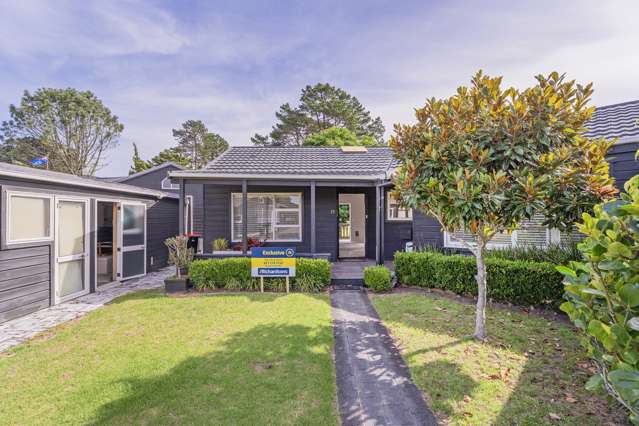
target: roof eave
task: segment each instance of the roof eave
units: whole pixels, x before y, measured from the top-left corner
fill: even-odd
[[[26,180],[29,181],[34,181],[59,184],[85,188],[97,189],[134,195],[140,195],[151,196],[159,199],[166,198],[173,198],[174,194],[166,193],[159,191],[138,189],[134,187],[130,188],[115,188],[98,184],[100,183],[93,184],[88,182],[86,183],[81,183],[67,180],[35,175],[30,175],[26,173],[16,172],[5,170],[0,170],[0,176]],[[123,186],[127,184],[119,184]]]
[[[338,180],[359,181],[368,181],[383,180],[387,179],[387,175],[384,173],[373,175],[316,175],[310,174],[306,175],[296,174],[242,174],[224,173],[202,172],[176,171],[169,172],[169,177],[173,178],[192,179],[242,179],[265,180],[307,180],[330,181]]]

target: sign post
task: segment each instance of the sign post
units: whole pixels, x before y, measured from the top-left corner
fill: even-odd
[[[292,248],[266,247],[254,247],[251,251],[251,273],[252,277],[260,277],[260,288],[262,293],[264,290],[264,277],[274,277],[279,278],[284,277],[286,280],[286,288],[287,294],[290,290],[290,277],[295,277],[296,267],[296,250]]]

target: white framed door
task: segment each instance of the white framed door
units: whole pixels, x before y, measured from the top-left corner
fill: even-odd
[[[118,266],[118,276],[122,280],[138,277],[146,274],[146,205],[142,203],[121,202],[118,208],[118,236],[117,241],[118,247],[117,251],[118,257],[117,268]]]
[[[89,251],[90,247],[89,240],[89,204],[87,199],[60,197],[55,197],[55,274],[54,278],[55,288],[55,304],[89,293]]]

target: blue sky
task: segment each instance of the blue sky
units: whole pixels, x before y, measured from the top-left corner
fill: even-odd
[[[98,175],[126,174],[135,141],[146,158],[173,144],[171,130],[187,119],[200,119],[234,145],[248,144],[254,132],[266,133],[273,123],[275,110],[284,102],[296,103],[303,85],[329,81],[353,94],[376,116],[380,115],[390,135],[393,123],[413,121],[413,108],[423,105],[425,98],[448,96],[480,67],[492,75],[504,75],[506,85],[531,85],[535,74],[558,70],[582,82],[594,81],[596,106],[639,98],[639,2],[635,1],[453,1],[192,1],[57,1],[0,0],[0,120],[8,118],[8,105],[19,101],[23,89],[35,90],[39,87],[72,87],[95,92],[126,126],[118,148],[108,153],[107,164]]]

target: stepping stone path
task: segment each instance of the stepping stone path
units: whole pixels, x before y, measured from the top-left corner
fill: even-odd
[[[0,353],[31,338],[38,334],[62,323],[73,320],[101,307],[115,298],[132,292],[149,289],[159,288],[164,285],[164,279],[174,273],[174,267],[169,267],[156,272],[150,273],[141,278],[103,287],[99,287],[97,291],[80,297],[76,299],[53,306],[4,323],[0,324]]]
[[[332,292],[331,297],[335,343],[334,351],[338,392],[338,404],[343,425],[437,425],[436,419],[426,404],[419,390],[412,381],[409,370],[369,300],[365,292],[356,290],[338,290]]]

